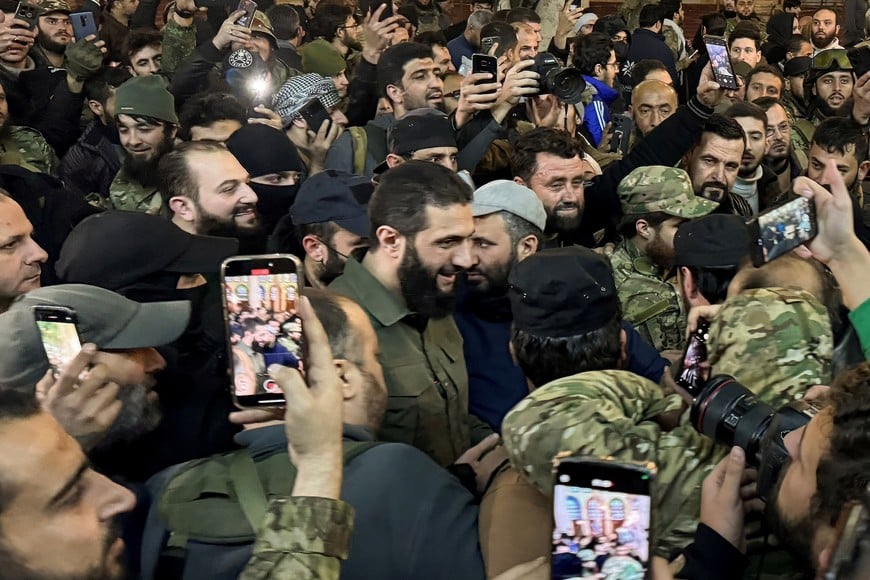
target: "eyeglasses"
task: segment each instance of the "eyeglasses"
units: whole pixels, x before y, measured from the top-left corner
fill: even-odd
[[[811,68],[815,70],[834,70],[834,64],[840,70],[853,70],[852,64],[847,55],[846,49],[829,49],[820,52],[812,58]]]
[[[339,26],[338,29],[340,30],[344,30],[357,28],[361,25],[357,22],[355,22],[352,24]]]
[[[766,135],[768,137],[773,137],[778,134],[785,136],[790,134],[790,125],[784,122],[777,126],[770,126],[767,128]]]

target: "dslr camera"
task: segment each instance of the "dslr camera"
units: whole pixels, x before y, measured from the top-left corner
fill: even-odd
[[[562,101],[568,104],[575,104],[580,102],[582,94],[586,88],[586,83],[580,71],[576,68],[564,66],[552,53],[544,52],[536,55],[534,66],[530,69],[539,74],[539,94],[552,94]]]
[[[697,431],[729,447],[738,446],[745,451],[748,464],[758,468],[757,493],[765,502],[769,502],[783,467],[789,460],[789,454],[784,444],[785,435],[806,425],[819,409],[808,403],[795,401],[777,409],[761,401],[747,388],[739,383],[732,376],[718,375],[708,380],[693,402],[690,414],[691,423]]]

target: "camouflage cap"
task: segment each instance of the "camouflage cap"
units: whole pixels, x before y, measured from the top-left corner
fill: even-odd
[[[830,383],[833,351],[833,339],[830,321],[826,308],[811,294],[801,290],[778,288],[764,288],[745,291],[726,301],[710,328],[708,345],[709,359],[713,374],[730,374],[768,404],[778,407],[803,395],[810,386]]]
[[[60,12],[68,14],[72,12],[71,8],[67,0],[44,0],[39,6],[39,15],[41,16],[55,12]]]
[[[257,10],[254,14],[251,27],[251,33],[260,33],[270,37],[273,43],[277,45],[277,39],[274,33],[274,30],[270,20],[263,11]]]
[[[690,178],[684,170],[665,166],[643,166],[634,170],[620,182],[617,191],[624,215],[636,215],[661,212],[677,217],[686,218],[695,218],[707,215],[714,211],[720,204],[695,195]]]

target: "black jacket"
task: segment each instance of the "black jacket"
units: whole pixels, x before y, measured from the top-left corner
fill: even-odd
[[[638,28],[633,34],[631,44],[625,64],[620,75],[620,82],[625,87],[631,87],[631,67],[640,60],[653,59],[661,61],[667,69],[673,81],[673,86],[679,91],[680,84],[673,53],[666,44],[662,35],[643,28]]]
[[[84,199],[90,194],[95,193],[108,200],[110,186],[121,167],[120,146],[117,133],[113,134],[96,118],[85,130],[81,137],[67,152],[58,166],[58,175],[63,181],[68,190]]]

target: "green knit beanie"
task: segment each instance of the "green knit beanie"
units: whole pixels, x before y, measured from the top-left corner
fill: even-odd
[[[174,108],[174,98],[167,88],[163,77],[159,75],[136,76],[122,84],[115,90],[115,105],[116,115],[144,116],[158,119],[178,126],[179,121]]]
[[[327,77],[332,77],[337,75],[346,69],[347,65],[343,57],[335,47],[324,39],[317,39],[305,45],[301,51],[301,57],[304,73],[315,73]]]

